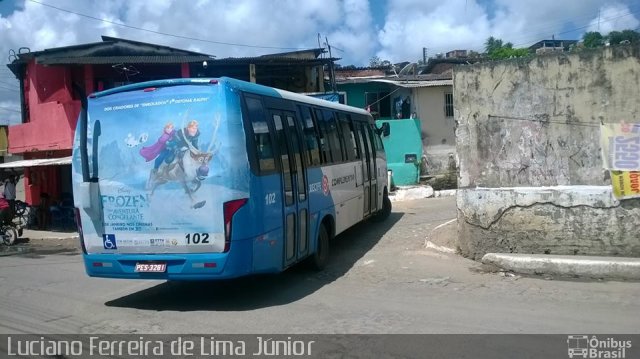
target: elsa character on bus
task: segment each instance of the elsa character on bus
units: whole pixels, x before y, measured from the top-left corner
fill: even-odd
[[[155,159],[153,170],[155,173],[165,159],[167,159],[172,153],[171,149],[167,148],[167,142],[173,140],[176,133],[173,123],[169,122],[164,126],[162,134],[158,139],[153,145],[141,148],[140,155],[148,162]]]

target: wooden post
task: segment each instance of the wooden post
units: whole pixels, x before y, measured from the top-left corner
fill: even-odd
[[[249,70],[250,82],[255,83],[256,83],[256,73],[255,64],[249,64]]]
[[[324,70],[323,66],[318,66],[318,80],[319,92],[325,92],[324,83]]]
[[[90,64],[86,64],[88,65],[84,65],[84,70],[83,68],[84,76],[84,84],[86,96],[90,95],[91,94],[95,91],[94,84],[94,75],[93,66]]]
[[[190,76],[190,71],[189,64],[187,63],[182,63],[181,66],[181,77],[184,78],[189,78]]]

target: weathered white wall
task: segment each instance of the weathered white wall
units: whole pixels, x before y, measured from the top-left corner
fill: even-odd
[[[450,155],[455,156],[456,151],[454,130],[455,126],[454,117],[445,117],[445,93],[452,93],[452,86],[436,86],[430,87],[416,88],[414,92],[414,101],[416,110],[418,117],[421,121],[421,126],[423,146],[423,154],[427,156],[428,166],[427,170],[429,174],[440,174],[446,172]]]
[[[610,190],[592,192],[561,187],[551,190],[539,186],[610,186],[608,175],[602,168],[599,140],[599,123],[640,122],[640,47],[609,48],[572,54],[560,54],[458,67],[454,70],[454,98],[457,126],[456,140],[460,174],[459,181],[458,213],[460,248],[465,255],[478,258],[488,251],[533,253],[576,254],[640,255],[640,200],[612,201]],[[516,188],[531,187],[523,191]]]

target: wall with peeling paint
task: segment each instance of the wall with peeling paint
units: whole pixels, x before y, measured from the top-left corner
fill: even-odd
[[[501,252],[640,256],[640,200],[617,201],[612,197],[608,173],[602,169],[599,139],[600,123],[640,122],[640,45],[602,49],[571,54],[560,54],[457,67],[454,71],[454,102],[457,125],[456,142],[460,173],[459,181],[458,208],[460,251],[470,257],[479,258],[486,252]]]

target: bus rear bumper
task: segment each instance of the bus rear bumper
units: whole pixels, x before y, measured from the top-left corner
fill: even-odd
[[[86,272],[91,277],[134,279],[183,280],[203,280],[236,278],[250,273],[252,261],[251,240],[233,241],[231,250],[227,253],[203,253],[181,254],[85,254],[83,258]],[[136,263],[155,264],[166,264],[166,270],[160,273],[148,272],[136,272]]]

